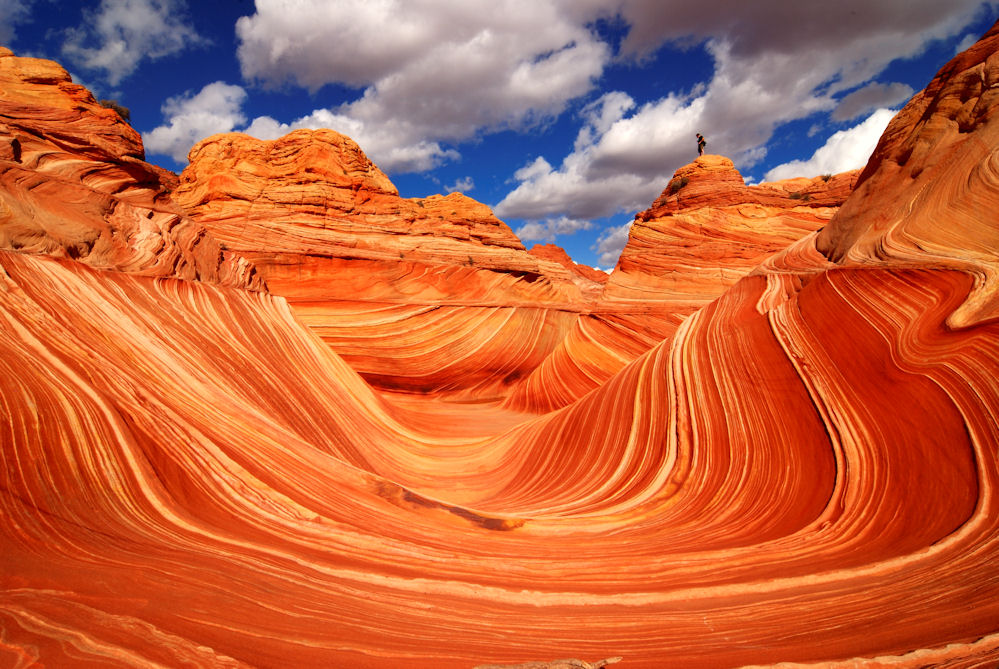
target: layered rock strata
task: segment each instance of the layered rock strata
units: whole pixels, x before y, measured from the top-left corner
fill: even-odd
[[[387,402],[297,318],[283,297],[220,282],[93,267],[53,246],[0,252],[0,630],[0,657],[10,666],[274,666],[460,667],[551,663],[551,658],[623,658],[620,667],[852,666],[989,666],[999,661],[999,307],[995,298],[999,125],[994,82],[999,80],[999,30],[956,58],[892,123],[849,199],[826,225],[771,257],[590,393],[542,416],[453,401]],[[100,229],[106,218],[97,212],[75,218]]]
[[[209,280],[216,283],[259,289],[263,284],[248,260],[225,251],[202,226],[192,223],[168,196],[176,182],[176,175],[144,162],[140,135],[123,121],[116,111],[102,107],[84,87],[73,84],[66,70],[51,61],[15,57],[9,50],[0,48],[0,248],[73,258],[96,268],[121,270],[149,275]]]
[[[685,318],[715,298],[769,256],[826,224],[851,192],[859,171],[748,186],[728,158],[707,154],[679,169],[651,208],[635,216],[626,245],[598,303],[586,314],[581,315],[559,345],[529,377],[517,386],[504,403],[508,407],[541,412],[566,406],[606,381],[623,366],[673,334]]]
[[[661,195],[649,209],[636,215],[627,244],[607,285],[605,298],[619,301],[637,301],[641,303],[668,301],[689,313],[717,296],[765,259],[827,223],[851,193],[859,171],[808,179],[804,178],[747,186],[731,161],[723,156],[705,155],[677,171]]]
[[[601,291],[603,273],[588,272],[547,253],[528,253],[514,233],[485,206],[461,194],[403,199],[389,180],[350,139],[331,130],[301,130],[269,143],[239,134],[214,136],[196,145],[174,195],[190,217],[204,225],[229,248],[253,262],[274,292],[287,298],[300,317],[371,382],[386,390],[441,393],[476,398],[500,397],[509,385],[536,367],[553,350],[580,311]],[[518,332],[534,332],[525,340]]]

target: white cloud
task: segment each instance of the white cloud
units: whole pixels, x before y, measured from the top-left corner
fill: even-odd
[[[864,167],[888,124],[895,115],[895,110],[879,109],[861,123],[852,128],[835,133],[807,160],[796,160],[777,166],[766,173],[765,180],[772,181],[802,176],[811,177],[821,174],[832,174]]]
[[[0,0],[0,44],[11,44],[15,36],[15,29],[17,24],[21,23],[30,18],[31,0]]]
[[[628,240],[632,223],[630,220],[629,222],[621,226],[608,228],[601,234],[596,243],[592,249],[598,253],[598,264],[614,268],[620,255]]]
[[[962,38],[956,45],[954,51],[955,55],[964,51],[974,44],[979,39],[979,35],[969,33]]]
[[[336,108],[312,112],[315,117],[324,111],[343,128],[354,127],[353,137],[382,168],[393,171],[426,170],[457,154],[445,144],[472,139],[484,131],[528,127],[559,115],[570,101],[589,92],[611,57],[610,48],[586,28],[586,21],[564,10],[562,0],[537,0],[528,4],[514,0],[467,0],[458,4],[425,0],[258,0],[256,13],[237,21],[240,61],[244,77],[274,86],[289,82],[314,90],[329,82],[364,88],[360,98]]]
[[[233,131],[247,120],[241,109],[247,94],[243,88],[218,81],[207,85],[195,95],[186,94],[168,99],[161,108],[168,123],[142,135],[147,152],[168,155],[178,162],[186,162],[187,153],[196,142],[213,134]]]
[[[975,16],[979,0],[936,1],[888,0],[878,3],[850,0],[835,5],[802,3],[790,7],[781,0],[747,3],[723,0],[709,12],[689,3],[620,0],[621,15],[631,27],[622,50],[638,58],[670,40],[688,44],[702,43],[716,64],[711,80],[686,94],[667,92],[662,98],[637,106],[622,92],[609,93],[585,110],[573,152],[556,168],[540,157],[514,175],[518,183],[495,208],[499,216],[532,219],[561,215],[587,220],[642,209],[660,192],[675,170],[697,157],[694,133],[701,132],[708,138],[707,152],[727,155],[743,170],[763,160],[772,133],[782,124],[836,108],[836,94],[864,84],[895,59],[916,56],[929,41],[955,35]],[[879,90],[870,86],[847,100],[840,113],[871,103],[876,95],[900,98],[903,90],[896,86]],[[830,164],[855,163],[860,138],[851,134],[853,154],[844,139]]]
[[[523,241],[533,240],[537,241],[554,242],[556,236],[573,234],[578,231],[592,228],[592,222],[585,220],[571,219],[565,216],[539,221],[529,221],[514,232]]]
[[[154,60],[205,43],[193,28],[185,22],[186,6],[182,0],[102,0],[96,11],[84,10],[83,26],[67,30],[62,53],[84,68],[104,71],[111,85],[115,85],[136,70],[143,59]]]
[[[449,193],[456,192],[466,193],[471,191],[475,187],[473,178],[470,176],[466,176],[455,181],[455,183],[448,186],[444,186],[445,191]]]
[[[518,169],[514,174],[514,178],[521,181],[525,181],[534,179],[550,173],[553,169],[550,163],[542,157],[539,156],[532,162]]]
[[[313,129],[329,128],[347,135],[357,142],[368,157],[382,169],[399,172],[421,172],[429,170],[449,160],[457,159],[459,155],[455,150],[443,147],[439,142],[420,139],[406,120],[390,120],[381,126],[371,125],[353,117],[326,109],[318,109],[308,115],[288,123],[281,123],[268,116],[255,118],[243,132],[263,140],[276,139],[293,130],[303,128]]]
[[[890,84],[871,83],[843,97],[831,115],[832,119],[838,121],[848,121],[877,109],[897,106],[907,101],[915,93],[909,85],[895,82]]]

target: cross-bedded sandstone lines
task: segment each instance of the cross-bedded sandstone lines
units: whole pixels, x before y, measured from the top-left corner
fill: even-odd
[[[605,276],[552,253],[528,253],[510,229],[486,207],[460,194],[417,199],[401,199],[392,184],[349,138],[331,131],[299,131],[269,143],[238,134],[207,139],[192,150],[192,162],[181,177],[177,198],[191,216],[225,244],[253,262],[274,292],[288,299],[301,318],[375,386],[392,391],[439,393],[469,398],[502,398],[512,383],[531,372],[558,344],[579,312],[600,293]]]
[[[56,223],[117,238],[121,257],[141,256],[151,238],[172,259],[169,230],[135,235],[93,203],[115,195],[78,176],[64,178],[74,195],[48,217],[6,204],[0,232],[37,223],[36,246],[0,250],[0,661],[6,666],[261,666],[462,667],[622,657],[621,666],[985,666],[999,662],[999,333],[995,88],[999,34],[995,31],[951,63],[893,122],[851,197],[834,213],[838,177],[792,187],[816,193],[810,205],[780,184],[765,187],[793,206],[709,200],[712,189],[688,177],[689,203],[671,203],[669,189],[635,231],[620,274],[598,299],[586,275],[545,252],[537,256],[475,236],[407,234],[405,225],[384,219],[394,242],[352,258],[327,251],[330,238],[346,239],[351,213],[288,215],[292,235],[281,237],[279,207],[245,197],[244,230],[218,201],[200,173],[185,185],[215,218],[204,224],[149,186],[127,205],[155,202],[247,268],[258,262],[271,290],[151,262],[101,265],[65,252]],[[27,201],[17,184],[57,182],[57,165],[79,166],[61,154],[43,178],[37,145],[25,144],[21,163],[3,158],[5,203]],[[339,135],[318,147],[376,185],[353,209],[398,197]],[[452,254],[478,246],[491,267],[434,260],[427,242]],[[724,174],[722,193],[746,192],[727,167],[708,157],[689,169]],[[709,277],[691,249],[709,235],[717,274]],[[669,292],[660,275],[671,264],[695,275]],[[302,134],[278,145],[284,160],[300,160]],[[765,207],[773,237],[749,245]],[[59,87],[21,77],[21,87]],[[362,216],[364,236],[379,227]]]
[[[506,401],[506,406],[541,412],[564,407],[601,385],[630,361],[673,334],[682,320],[715,298],[767,258],[827,223],[849,194],[858,173],[854,172],[812,179],[796,179],[748,188],[727,157],[708,155],[680,169],[650,209],[637,215],[626,247],[597,304],[579,318],[555,351],[523,382],[517,385]]]
[[[54,62],[16,57],[0,47],[0,212],[0,248],[72,258],[101,269],[113,269],[156,276],[172,276],[259,289],[262,283],[247,260],[224,250],[201,226],[190,223],[166,192],[176,181],[175,175],[142,161],[143,151],[140,136],[111,110],[101,107],[84,87],[72,83],[69,74]]]

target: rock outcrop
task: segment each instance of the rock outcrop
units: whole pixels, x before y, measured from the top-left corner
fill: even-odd
[[[860,171],[747,186],[729,158],[707,154],[679,169],[651,208],[636,215],[627,244],[596,305],[580,317],[555,350],[505,399],[507,407],[542,412],[566,406],[604,383],[622,367],[672,335],[686,317],[713,300],[768,257],[827,224],[850,193]]]
[[[352,140],[331,130],[298,130],[276,141],[262,141],[237,133],[206,139],[194,148],[174,195],[187,213],[231,249],[252,262],[273,292],[286,298],[300,318],[379,389],[481,398],[501,397],[512,383],[532,370],[552,351],[580,311],[599,294],[606,274],[585,271],[552,255],[527,253],[517,236],[485,206],[461,194],[402,199],[393,185]],[[525,331],[542,333],[525,340],[518,334]]]
[[[146,275],[208,280],[221,284],[259,289],[264,285],[247,259],[225,251],[201,226],[191,222],[170,199],[169,193],[176,183],[176,175],[144,162],[140,135],[124,122],[115,110],[102,107],[85,88],[72,83],[67,71],[51,61],[15,57],[9,50],[0,48],[0,249],[68,257],[98,268],[142,273]]]
[[[607,299],[647,303],[666,300],[689,313],[717,296],[765,259],[826,224],[850,194],[859,171],[811,179],[798,179],[748,186],[728,158],[707,154],[679,170],[650,209],[637,214],[629,239],[605,292]]]
[[[586,395],[546,413],[519,412],[491,403],[444,401],[436,391],[388,399],[299,319],[302,303],[201,272],[160,271],[156,262],[98,266],[96,252],[69,254],[55,222],[106,230],[108,215],[87,202],[108,195],[83,177],[64,178],[73,207],[37,230],[32,244],[0,250],[0,652],[4,665],[259,667],[318,666],[467,669],[476,665],[551,664],[551,658],[618,658],[622,667],[852,666],[990,666],[999,662],[999,319],[995,288],[997,236],[999,27],[950,63],[890,126],[853,193],[826,224],[761,262]],[[4,202],[23,200],[16,180],[47,183],[45,164],[72,174],[73,148],[63,143],[50,164],[31,151],[0,157]],[[512,345],[535,350],[547,326],[511,317]],[[37,98],[52,82],[13,77],[2,100]],[[33,211],[6,205],[0,231],[36,225]],[[617,294],[637,328],[642,303],[637,279]],[[120,158],[87,157],[84,173],[121,175]],[[138,200],[170,208],[169,190],[135,185]],[[238,224],[235,219],[217,227],[227,254]],[[40,118],[45,104],[24,102]],[[127,179],[111,195],[130,192]]]

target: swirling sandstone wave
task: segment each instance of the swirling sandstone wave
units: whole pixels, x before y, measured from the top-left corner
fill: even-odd
[[[485,206],[461,194],[402,199],[394,186],[351,139],[331,130],[300,130],[268,143],[238,133],[211,137],[194,147],[175,195],[187,213],[233,250],[252,261],[275,293],[287,298],[301,318],[370,382],[382,389],[482,398],[501,397],[512,383],[535,368],[553,349],[582,309],[601,291],[600,278],[548,253],[529,254],[514,233]],[[539,333],[524,339],[520,332]]]
[[[684,318],[714,299],[769,256],[826,224],[850,193],[859,171],[747,186],[731,161],[723,156],[706,155],[679,169],[651,208],[636,215],[628,241],[598,303],[579,318],[560,344],[528,378],[519,384],[506,402],[506,406],[541,412],[564,407],[608,380],[615,372],[660,341],[671,336]]]
[[[0,400],[6,420],[2,435],[0,652],[9,665],[449,667],[623,657],[620,667],[840,664],[844,666],[989,666],[999,659],[999,320],[994,285],[999,124],[993,82],[999,78],[999,30],[995,30],[951,63],[893,122],[853,194],[825,226],[770,257],[585,396],[544,415],[427,397],[386,400],[297,317],[284,298],[231,285],[94,268],[70,258],[0,251]]]

